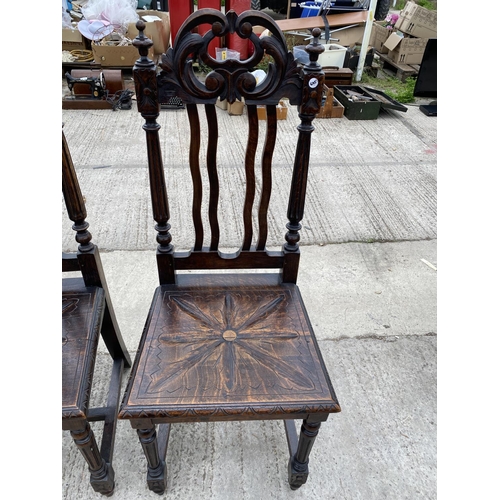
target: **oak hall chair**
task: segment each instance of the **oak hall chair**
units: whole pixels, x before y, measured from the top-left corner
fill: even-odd
[[[323,49],[318,40],[320,29],[313,30],[314,40],[307,48],[310,64],[298,67],[277,24],[265,13],[254,11],[222,13],[211,9],[202,9],[191,15],[181,27],[172,47],[161,57],[160,72],[146,54],[153,42],[144,36],[144,22],[137,22],[139,34],[133,42],[141,56],[133,68],[138,108],[144,119],[152,203],[158,242],[156,257],[159,279],[121,406],[118,418],[128,420],[136,430],[147,461],[147,483],[150,490],[162,495],[167,483],[165,460],[171,423],[184,422],[283,419],[290,455],[288,474],[291,488],[296,489],[306,482],[308,475],[308,457],[322,422],[340,409],[296,283],[299,265],[299,232],[303,216],[313,119],[320,108],[324,74],[316,60]],[[219,181],[217,157],[217,97],[232,103],[244,97],[249,129],[246,150],[242,155],[246,179],[241,248],[235,253],[224,252],[220,246],[219,193],[225,186]],[[177,96],[184,104],[190,124],[190,136],[186,138],[193,189],[192,215],[195,238],[189,252],[176,251],[173,246],[165,174],[172,177],[177,169],[163,166],[158,119],[161,106],[171,96]],[[283,247],[278,252],[266,249],[268,212],[272,181],[272,158],[278,130],[276,106],[284,96],[298,109],[296,153],[290,185],[277,187],[290,193]],[[233,33],[253,44],[253,54],[246,60],[227,59],[219,61],[209,55],[210,40]],[[267,124],[261,166],[263,179],[260,200],[256,208],[258,233],[254,239],[252,214],[256,189],[255,161],[259,125],[257,105],[265,105]],[[202,155],[208,178],[208,216],[210,233],[206,247],[202,209]],[[266,78],[258,83],[251,73],[264,55],[273,57]],[[200,156],[201,133],[200,118],[204,111],[208,126],[207,152]],[[213,69],[202,83],[193,71],[193,61],[198,61]],[[270,36],[259,38],[252,30],[257,25],[269,30]],[[200,24],[212,27],[201,37],[195,30]],[[299,436],[295,430],[294,418],[303,420]]]
[[[88,229],[86,209],[64,132],[62,136],[62,189],[69,219],[74,222],[72,227],[76,232],[75,238],[79,249],[73,253],[62,253],[62,273],[78,272],[81,277],[62,278],[62,429],[70,431],[72,438],[86,461],[90,472],[90,483],[96,492],[109,496],[113,494],[115,485],[112,459],[123,369],[131,366],[131,360],[121,336],[109,295],[97,246],[91,242],[92,237]],[[100,335],[104,341],[113,361],[109,384],[109,391],[106,406],[97,408],[89,408],[93,377]],[[89,422],[104,421],[101,446],[99,447]]]

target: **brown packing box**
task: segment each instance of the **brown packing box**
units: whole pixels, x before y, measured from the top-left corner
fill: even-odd
[[[401,37],[396,33],[392,33],[384,44],[389,50],[387,57],[398,64],[417,65],[421,63],[428,39],[419,38]]]
[[[365,28],[365,23],[355,26],[346,27],[340,28],[331,28],[329,34],[331,39],[338,39],[339,41],[333,43],[347,47],[353,45],[351,44],[359,43],[362,41]],[[323,43],[323,40],[320,41]]]
[[[372,47],[381,54],[386,54],[390,50],[383,45],[387,39],[391,34],[393,30],[388,30],[385,26],[381,25],[385,22],[381,21],[382,22],[374,22],[372,25],[372,29],[370,37],[369,44]]]
[[[280,101],[277,107],[276,106],[277,112],[277,120],[286,120],[287,116],[287,109],[288,109],[284,102],[285,101]],[[257,106],[257,111],[258,119],[261,120],[266,120],[267,118],[266,106],[262,105],[262,106],[258,105],[260,106]]]
[[[219,97],[216,102],[216,106],[223,110],[227,110],[228,106],[227,100],[221,100]]]
[[[133,67],[135,63],[140,56],[137,48],[132,45],[121,46],[109,45],[97,45],[92,41],[92,49],[94,57],[94,62],[101,65],[103,67]],[[151,59],[154,57],[153,48],[151,48],[148,55]]]
[[[244,102],[237,100],[233,103],[228,103],[227,106],[227,111],[229,115],[238,116],[243,114],[244,106]]]
[[[412,1],[408,1],[401,12],[398,20],[395,25],[396,29],[415,37],[424,38],[437,38],[437,11],[423,8]]]
[[[90,41],[85,38],[81,34],[78,29],[62,28],[62,50],[66,51],[79,50],[88,50],[90,47]]]
[[[244,106],[244,102],[237,100],[231,104],[226,100],[222,100],[221,101],[219,97],[216,102],[217,107],[223,110],[227,110],[228,114],[235,116],[243,114]]]
[[[170,45],[170,24],[169,13],[160,11],[150,10],[138,10],[137,12],[143,21],[145,16],[155,16],[162,19],[158,20],[146,22],[145,35],[153,41],[154,54],[164,54]],[[134,23],[129,23],[127,35],[132,40],[138,35],[138,31]]]

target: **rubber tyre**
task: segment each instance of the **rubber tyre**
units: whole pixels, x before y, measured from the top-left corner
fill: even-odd
[[[250,6],[252,10],[260,10],[261,8],[261,1],[259,0],[251,0],[251,2]]]
[[[378,0],[378,1],[374,16],[377,21],[385,19],[389,12],[391,4],[391,0]]]

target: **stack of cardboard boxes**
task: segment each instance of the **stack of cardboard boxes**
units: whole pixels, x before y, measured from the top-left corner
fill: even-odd
[[[132,44],[124,45],[118,45],[111,40],[113,33],[99,42],[91,41],[82,36],[78,29],[62,29],[62,50],[80,50],[84,49],[93,51],[94,63],[104,67],[132,67],[139,56],[137,49]],[[150,51],[149,56],[150,58],[163,53],[170,47],[170,26],[169,13],[155,10],[138,10],[139,17],[146,22],[145,35],[153,41],[153,46]],[[138,35],[138,31],[134,23],[129,23],[126,37],[132,40]]]
[[[409,0],[400,14],[393,31],[387,30],[383,21],[375,22],[372,27],[372,31],[370,40],[370,44],[375,50],[381,54],[386,54],[389,59],[397,64],[416,65],[420,64],[429,38],[437,38],[437,11],[424,8]]]
[[[158,55],[164,53],[170,45],[170,24],[168,12],[157,11],[139,10],[138,13],[140,18],[145,21],[146,27],[144,31],[145,35],[153,41],[153,46],[148,56],[153,59],[153,54]],[[92,42],[92,49],[95,63],[108,67],[133,66],[138,57],[138,52],[136,47],[132,45],[120,46],[112,45],[105,42],[96,43]],[[127,38],[132,40],[138,35],[138,31],[134,23],[130,23],[127,32]]]

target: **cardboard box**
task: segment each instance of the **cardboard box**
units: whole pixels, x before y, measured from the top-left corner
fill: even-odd
[[[401,12],[398,20],[395,25],[396,29],[415,37],[424,38],[437,38],[437,11],[423,8],[412,1],[408,1]]]
[[[370,37],[369,44],[372,47],[381,54],[386,54],[389,50],[384,44],[393,31],[388,29],[383,25],[384,21],[374,22],[372,25],[372,29]]]
[[[216,106],[223,110],[227,110],[228,106],[227,100],[221,100],[219,97],[216,102]]]
[[[81,35],[78,29],[62,28],[62,50],[66,51],[79,50],[86,50],[90,49],[90,41]]]
[[[338,28],[331,28],[329,34],[331,39],[338,39],[336,43],[345,47],[349,47],[353,44],[362,42],[363,37],[366,24],[365,23],[355,26],[342,27]],[[323,39],[319,40],[323,43]]]
[[[140,56],[137,48],[132,45],[121,46],[111,45],[97,45],[92,41],[92,49],[94,57],[94,62],[101,65],[103,67],[133,67],[135,63],[139,58]],[[152,60],[154,57],[154,51],[152,47],[148,55]]]
[[[358,86],[334,86],[334,95],[344,107],[344,116],[351,120],[366,120],[377,119],[381,108],[381,102],[369,93],[362,87]],[[362,96],[368,100],[358,100],[349,94],[351,91]]]
[[[228,103],[227,106],[227,110],[229,115],[238,116],[243,114],[244,106],[244,102],[237,100],[233,103]]]
[[[334,96],[334,89],[325,86],[325,93],[326,97],[316,118],[339,118],[343,117],[344,113],[344,107]]]
[[[243,114],[244,106],[244,102],[237,100],[232,104],[225,100],[221,100],[219,97],[216,102],[217,107],[223,110],[227,110],[228,114],[235,116]]]
[[[285,101],[280,101],[276,108],[277,110],[277,120],[286,120],[287,116],[287,111],[288,109],[284,102]],[[267,118],[266,106],[262,105],[262,106],[258,105],[260,106],[257,106],[257,111],[258,119],[261,120],[266,120]]]
[[[138,10],[137,12],[142,20],[146,22],[145,35],[153,41],[154,54],[164,54],[170,45],[170,20],[169,13],[167,12],[152,10]],[[132,41],[139,33],[134,23],[129,23],[127,35]],[[148,16],[152,16],[159,17],[159,20],[148,21]]]
[[[392,33],[384,44],[389,50],[387,57],[398,64],[417,65],[421,63],[428,39],[420,38],[403,37],[396,33]]]

